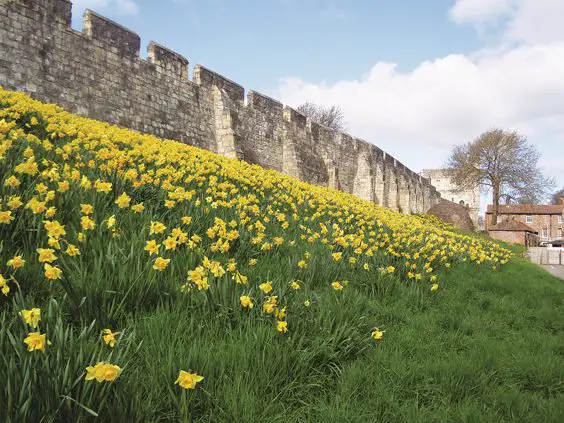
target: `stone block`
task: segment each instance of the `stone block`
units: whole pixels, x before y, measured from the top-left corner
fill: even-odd
[[[547,264],[552,265],[560,265],[561,263],[561,251],[559,250],[554,250],[548,249],[547,252]]]

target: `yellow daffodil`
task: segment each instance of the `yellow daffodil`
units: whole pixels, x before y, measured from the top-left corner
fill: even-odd
[[[62,181],[58,183],[58,188],[57,190],[61,193],[63,193],[69,190],[70,188],[69,182],[67,181]]]
[[[7,204],[8,208],[13,211],[19,209],[23,204],[23,203],[20,196],[11,196],[8,201]]]
[[[108,345],[113,348],[117,342],[116,337],[118,334],[118,332],[112,332],[111,329],[104,329],[103,332],[103,339],[105,344]]]
[[[9,292],[10,292],[10,288],[8,284],[8,280],[6,280],[0,273],[0,289],[4,296],[8,296]]]
[[[15,256],[7,262],[7,266],[11,267],[14,269],[18,269],[24,267],[25,263],[25,261],[20,254],[19,256]]]
[[[93,230],[95,227],[95,222],[88,216],[84,216],[82,217],[81,218],[81,226],[83,229],[84,230]]]
[[[248,277],[244,275],[243,275],[237,271],[232,277],[234,281],[238,284],[241,284],[246,285],[248,282]]]
[[[39,248],[37,250],[39,257],[39,262],[44,263],[50,263],[56,260],[57,260],[57,258],[54,253],[54,249],[49,249]]]
[[[38,327],[38,323],[40,322],[41,318],[41,310],[38,308],[33,308],[29,310],[24,310],[20,311],[20,314],[26,323],[34,329]]]
[[[268,297],[266,298],[262,308],[263,308],[263,312],[267,314],[272,314],[277,306],[277,296],[271,296],[273,297]]]
[[[126,193],[122,193],[115,201],[115,204],[117,204],[119,208],[125,208],[129,207],[131,201],[131,197],[129,197]]]
[[[163,241],[163,245],[164,245],[166,250],[176,250],[178,242],[174,238],[170,237],[169,237]]]
[[[61,279],[62,273],[61,269],[58,268],[47,263],[45,263],[44,267],[45,275],[48,279],[53,280]]]
[[[252,309],[254,305],[252,301],[250,296],[244,295],[242,296],[240,296],[240,302],[242,307]]]
[[[115,225],[117,221],[114,214],[106,220],[106,224],[107,228],[113,228]]]
[[[21,183],[17,177],[13,175],[12,175],[5,180],[5,186],[7,186],[13,188],[17,188],[20,184]]]
[[[53,238],[58,240],[58,239],[63,236],[67,234],[66,233],[64,225],[61,225],[58,221],[54,220],[55,221],[46,221],[44,222],[44,226],[47,232],[49,237]]]
[[[144,211],[145,207],[142,202],[138,204],[134,204],[136,205],[131,206],[131,209],[136,213],[140,213]]]
[[[146,242],[146,245],[144,249],[145,251],[149,252],[150,255],[157,254],[158,254],[160,246],[161,245],[157,243],[156,240],[150,240]]]
[[[80,204],[81,213],[82,213],[85,215],[89,215],[93,213],[93,206],[90,204]]]
[[[287,333],[288,329],[288,325],[286,321],[277,321],[277,331],[281,333]]]
[[[270,293],[273,289],[272,282],[264,282],[266,283],[261,283],[259,286],[259,288],[262,292],[266,294]]]
[[[331,284],[332,288],[336,291],[340,291],[343,290],[344,286],[338,281],[336,281]]]
[[[114,381],[118,378],[121,373],[122,369],[116,365],[104,362],[100,362],[93,366],[88,366],[86,369],[87,373],[84,379],[88,381],[95,380],[98,382],[110,382]]]
[[[12,215],[12,211],[10,210],[6,211],[0,211],[0,223],[3,224],[10,224],[14,219],[14,217]]]
[[[166,226],[162,223],[157,221],[151,221],[150,228],[150,234],[158,234],[162,233],[166,230]]]
[[[29,352],[36,351],[44,351],[45,347],[51,342],[48,342],[46,338],[46,334],[42,334],[39,332],[30,332],[24,340],[24,342],[27,346]]]
[[[332,253],[332,257],[334,261],[338,261],[341,260],[342,256],[342,252],[338,252],[336,253]]]
[[[181,387],[185,389],[195,389],[197,384],[202,381],[204,377],[199,375],[196,373],[192,373],[182,370],[180,370],[178,377],[174,383],[177,384]]]
[[[170,262],[170,259],[165,259],[161,257],[157,257],[153,265],[153,269],[160,271],[164,271],[168,266]]]
[[[382,339],[385,332],[385,331],[380,330],[379,328],[375,328],[371,333],[371,337],[376,340],[380,340]]]

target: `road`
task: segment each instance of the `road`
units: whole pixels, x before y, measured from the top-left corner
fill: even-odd
[[[542,265],[541,267],[543,268],[553,275],[560,279],[564,280],[564,265]]]

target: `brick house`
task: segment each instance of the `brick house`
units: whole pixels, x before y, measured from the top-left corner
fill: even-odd
[[[498,209],[498,225],[494,228],[491,227],[492,205],[488,205],[486,213],[485,227],[489,234],[491,230],[499,229],[500,222],[509,221],[519,222],[530,228],[534,232],[538,233],[539,238],[539,242],[543,243],[564,238],[564,198],[559,205],[543,205],[521,204],[500,205]],[[521,229],[526,229],[521,225]]]
[[[520,244],[528,246],[538,246],[539,243],[538,232],[529,226],[521,222],[514,219],[507,219],[500,222],[496,225],[490,228],[488,232],[491,238],[511,243]]]

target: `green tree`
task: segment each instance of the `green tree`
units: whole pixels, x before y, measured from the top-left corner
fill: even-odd
[[[527,138],[514,131],[507,131],[499,129],[492,129],[482,134],[473,141],[462,145],[454,146],[448,159],[447,166],[453,170],[453,182],[461,189],[473,188],[480,186],[492,192],[493,211],[491,225],[497,224],[499,203],[503,196],[507,202],[513,201],[521,203],[526,202],[532,202],[537,203],[547,196],[554,185],[553,181],[545,177],[537,166],[540,155],[535,146],[529,143]]]

